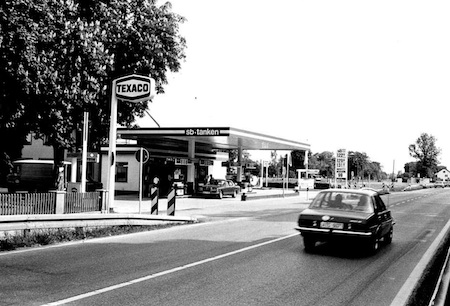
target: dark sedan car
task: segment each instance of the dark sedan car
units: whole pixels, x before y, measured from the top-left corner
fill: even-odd
[[[198,193],[204,196],[216,196],[222,199],[224,195],[231,195],[232,197],[236,197],[240,191],[240,187],[230,180],[217,179],[213,179],[207,184],[203,186],[199,186]]]
[[[363,242],[371,252],[375,253],[379,248],[381,239],[387,244],[392,242],[394,222],[390,212],[377,192],[372,190],[359,190],[332,189],[319,192],[307,209],[301,212],[298,221],[298,225],[297,229],[303,237],[305,251],[310,252],[315,246],[316,242],[323,241],[339,241],[342,239],[358,242]]]

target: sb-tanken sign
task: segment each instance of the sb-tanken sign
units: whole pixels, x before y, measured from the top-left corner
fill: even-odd
[[[142,75],[132,74],[116,79],[115,82],[115,93],[117,98],[123,100],[131,102],[139,102],[149,100],[153,98],[155,93],[155,82],[152,78]]]

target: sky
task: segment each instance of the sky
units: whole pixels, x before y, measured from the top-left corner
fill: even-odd
[[[285,0],[277,1],[255,0],[172,0],[172,11],[185,17],[187,21],[180,26],[180,31],[187,41],[186,57],[179,72],[169,74],[164,94],[158,94],[150,105],[149,112],[162,127],[231,127],[310,144],[312,153],[342,149],[367,153],[371,161],[379,162],[386,173],[402,171],[405,163],[416,160],[410,157],[408,148],[423,132],[432,135],[437,139],[436,145],[441,149],[440,164],[450,168],[450,139],[448,135],[450,116],[450,1],[385,1]],[[138,120],[140,127],[157,127],[150,117]],[[270,158],[269,151],[262,155],[251,151],[251,159]]]

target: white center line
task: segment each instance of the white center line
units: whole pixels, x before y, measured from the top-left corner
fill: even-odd
[[[271,240],[261,243],[237,250],[199,261],[157,273],[149,275],[126,282],[121,283],[89,292],[47,304],[43,304],[46,306],[55,305],[61,305],[72,302],[84,299],[93,296],[125,287],[134,284],[142,282],[162,276],[183,270],[207,263],[227,257],[273,243],[299,235],[300,234],[297,233]]]

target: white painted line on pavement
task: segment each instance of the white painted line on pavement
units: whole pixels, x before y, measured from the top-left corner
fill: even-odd
[[[250,250],[260,247],[299,235],[298,233],[290,234],[290,235],[278,238],[254,245],[223,254],[196,262],[181,266],[168,270],[149,275],[126,282],[103,288],[65,299],[46,304],[43,306],[58,305],[62,305],[68,303],[73,302],[104,293],[122,288],[131,285],[142,282],[162,276],[197,266],[217,260]]]
[[[449,230],[450,226],[450,219],[441,231],[424,254],[419,262],[411,273],[408,278],[399,291],[390,305],[391,306],[401,306],[406,304],[412,291],[420,279],[428,264],[430,260],[433,256],[437,250],[441,242]]]

